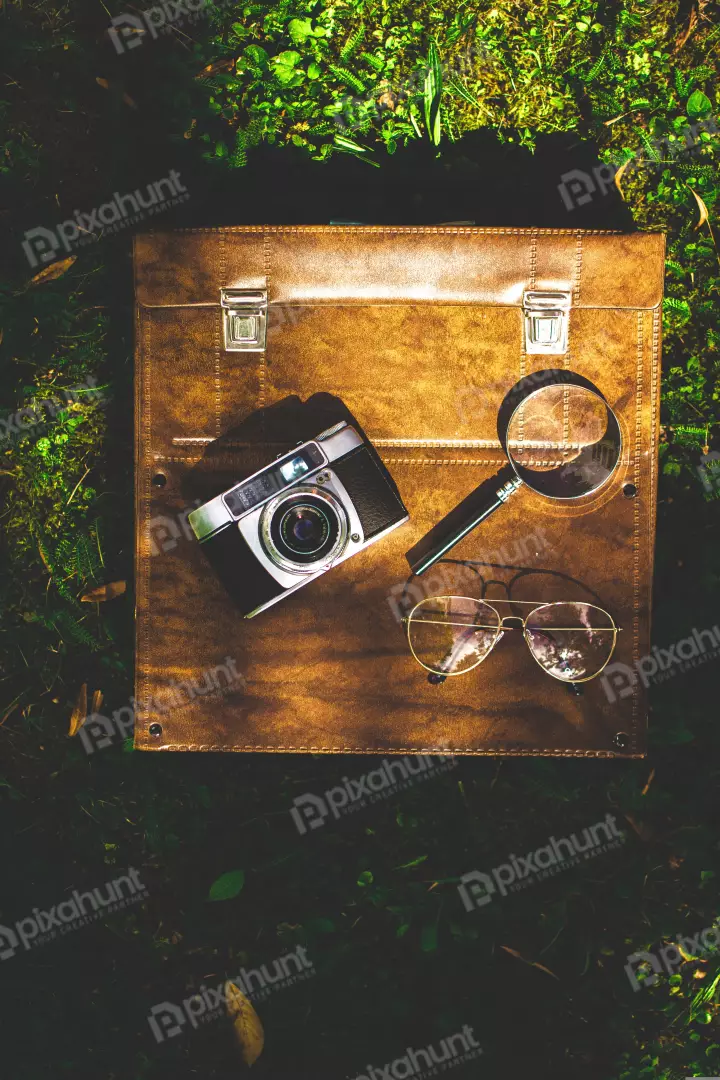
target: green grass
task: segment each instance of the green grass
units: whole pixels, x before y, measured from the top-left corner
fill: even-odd
[[[150,1007],[307,945],[318,974],[259,1006],[268,1041],[254,1071],[270,1077],[343,1077],[471,1025],[486,1054],[468,1075],[533,1075],[596,1080],[671,1080],[720,1072],[716,950],[634,994],[623,971],[627,956],[709,928],[718,919],[718,661],[655,687],[647,762],[463,761],[452,771],[336,825],[299,838],[288,816],[293,797],[365,772],[365,758],[139,755],[120,744],[88,756],[66,730],[81,684],[104,691],[107,712],[126,704],[132,692],[132,595],[99,606],[79,599],[100,582],[132,578],[132,319],[127,233],[82,249],[62,277],[33,284],[19,247],[24,229],[61,220],[58,207],[85,210],[179,166],[216,191],[223,220],[243,221],[247,184],[281,153],[320,189],[337,163],[388,177],[403,155],[450,172],[469,167],[468,139],[480,128],[489,150],[479,172],[549,154],[560,138],[591,143],[606,163],[631,161],[620,179],[627,206],[639,228],[668,230],[655,638],[663,646],[718,621],[718,489],[706,491],[697,472],[704,449],[720,448],[717,209],[719,137],[714,125],[720,29],[705,5],[697,16],[675,4],[559,2],[412,5],[394,2],[235,4],[119,56],[104,36],[110,17],[101,4],[19,0],[0,11],[0,222],[9,258],[0,287],[0,416],[7,418],[94,377],[104,398],[78,394],[39,426],[0,443],[3,563],[0,572],[0,798],[3,808],[1,921],[4,925],[136,866],[149,887],[149,901],[1,965],[11,988],[4,1006],[6,1070],[11,1080],[43,1077],[146,1078],[236,1075],[243,1066],[222,1023],[155,1045],[145,1020]],[[629,832],[624,847],[471,915],[462,912],[453,880],[468,869],[488,867],[601,819],[609,808]],[[242,869],[244,883],[237,897],[207,904],[214,880]],[[577,224],[559,203],[557,226]],[[198,197],[188,212],[213,215]]]

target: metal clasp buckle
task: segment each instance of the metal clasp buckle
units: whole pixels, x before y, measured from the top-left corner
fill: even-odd
[[[221,306],[223,314],[224,346],[226,351],[262,351],[266,348],[267,292],[263,290],[249,290],[226,288],[221,290]]]
[[[571,294],[567,292],[526,291],[523,295],[524,323],[525,327],[525,353],[530,354],[563,354],[567,352],[568,344],[569,313],[571,305]]]

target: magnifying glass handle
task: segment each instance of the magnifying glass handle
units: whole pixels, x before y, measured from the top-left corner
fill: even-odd
[[[504,503],[523,483],[510,465],[506,465],[493,477],[482,483],[406,553],[406,558],[413,573],[419,576],[450,551],[458,542]]]

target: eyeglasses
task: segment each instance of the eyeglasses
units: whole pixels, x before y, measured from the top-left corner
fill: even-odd
[[[484,661],[506,630],[521,630],[533,657],[545,672],[558,680],[572,684],[588,681],[601,673],[612,656],[619,630],[609,613],[597,606],[583,602],[561,601],[548,603],[514,600],[481,600],[459,596],[435,596],[421,600],[404,619],[410,649],[416,660],[436,677],[430,682],[442,682],[445,677],[465,674]],[[532,609],[526,616],[500,615],[494,604],[529,604]]]

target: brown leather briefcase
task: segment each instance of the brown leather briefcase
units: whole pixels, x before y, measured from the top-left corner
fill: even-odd
[[[136,574],[137,610],[136,747],[143,749],[640,757],[645,751],[647,668],[656,501],[661,318],[664,242],[662,235],[461,227],[262,227],[258,226],[146,234],[136,238]],[[207,561],[187,522],[189,512],[348,416],[371,442],[396,484],[410,520],[252,618],[244,619]],[[567,368],[592,381],[617,416],[622,436],[622,460],[599,492],[564,503],[523,488],[422,577],[410,581],[405,553],[446,513],[506,463],[497,432],[497,412],[506,393],[521,377],[548,368]],[[535,663],[521,634],[505,634],[484,662],[465,676],[434,685],[410,652],[401,616],[422,596],[449,593],[547,602],[581,598],[604,608],[621,628],[610,664],[577,695]]]

